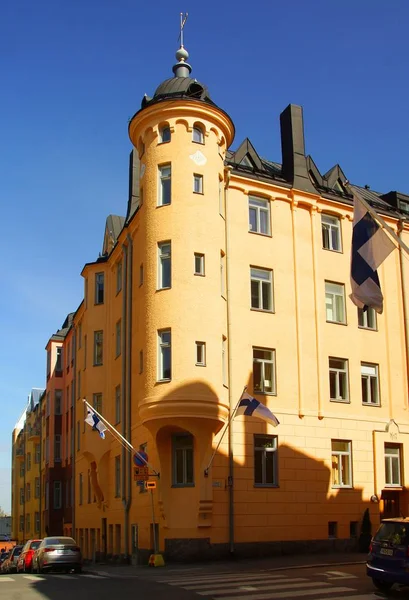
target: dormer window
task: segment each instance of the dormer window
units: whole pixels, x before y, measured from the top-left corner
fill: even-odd
[[[193,128],[192,140],[196,143],[204,144],[204,135],[202,127],[196,124]]]
[[[170,128],[167,124],[166,126],[163,126],[160,130],[160,143],[164,143],[172,141],[171,140],[171,133]]]
[[[333,187],[333,189],[343,194],[346,194],[345,189],[340,179],[337,179]]]

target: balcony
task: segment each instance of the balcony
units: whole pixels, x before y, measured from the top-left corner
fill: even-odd
[[[34,426],[29,428],[28,433],[28,439],[31,440],[36,441],[34,440],[39,440],[40,436],[40,425],[36,425]]]
[[[18,459],[24,460],[24,450],[21,448],[17,448],[15,451],[15,457]]]

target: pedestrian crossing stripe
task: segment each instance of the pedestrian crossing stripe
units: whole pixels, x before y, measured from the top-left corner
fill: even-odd
[[[270,594],[265,594],[265,592],[274,592],[280,590],[297,590],[301,589],[308,595],[308,588],[313,588],[312,592],[316,593],[321,588],[326,588],[325,592],[326,594],[328,589],[332,589],[330,585],[326,582],[310,582],[304,583],[292,583],[268,585],[259,584],[257,587],[257,594],[246,596],[246,600],[253,597],[256,598],[275,596]],[[230,594],[240,592],[240,588],[236,587],[224,590],[220,592],[217,590],[204,590],[196,593],[200,595],[211,595],[226,598],[226,594]],[[353,591],[350,588],[349,591]]]
[[[229,573],[222,575],[211,575],[194,577],[190,577],[166,579],[157,579],[157,581],[171,585],[175,585],[186,584],[186,585],[210,581],[237,581],[241,579],[256,579],[260,580],[261,577],[260,574],[250,573],[251,574],[235,573]],[[261,576],[264,579],[282,579],[283,575],[276,574],[272,575]]]
[[[228,580],[228,582],[223,581],[223,583],[217,583],[217,589],[229,587],[236,583],[235,587],[236,587],[248,584],[251,585],[255,583],[259,586],[266,584],[278,585],[285,584],[291,582],[297,583],[309,581],[305,578],[279,578],[275,579],[263,578],[254,578],[246,579],[241,581],[236,579],[234,580]],[[184,585],[182,589],[191,590],[196,590],[203,589],[203,584],[198,585]]]
[[[356,591],[347,587],[333,587],[326,584],[325,589],[317,589],[317,586],[310,590],[304,589],[296,591],[297,590],[272,592],[259,594],[252,594],[244,596],[242,594],[239,596],[218,596],[216,600],[280,600],[291,599],[308,596],[317,596],[328,593],[329,589],[332,593],[330,594],[341,593]],[[350,600],[352,599],[344,596],[343,600]],[[330,600],[334,600],[333,596]]]
[[[1,582],[8,581],[14,581],[14,579],[12,577],[2,576],[1,575],[0,580]]]

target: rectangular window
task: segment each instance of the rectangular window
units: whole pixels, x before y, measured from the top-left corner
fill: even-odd
[[[225,207],[224,186],[224,180],[219,178],[219,212],[222,217],[226,216],[225,215]]]
[[[116,324],[116,335],[115,350],[115,354],[117,358],[121,353],[121,320],[118,320]]]
[[[115,389],[115,424],[116,424],[120,423],[121,419],[121,386],[117,385]]]
[[[375,330],[377,329],[377,324],[376,311],[371,307],[369,307],[365,310],[358,307],[358,324],[360,328]]]
[[[116,293],[119,293],[122,289],[122,261],[121,261],[117,263],[116,268]]]
[[[158,378],[160,381],[167,380],[171,380],[171,331],[169,330],[158,331],[159,351],[159,369]]]
[[[253,388],[255,393],[263,393],[276,394],[275,360],[275,350],[271,349],[253,348]]]
[[[203,194],[203,175],[195,174],[193,176],[193,192],[196,193]]]
[[[79,473],[79,505],[82,505],[83,503],[83,474],[81,473]]]
[[[23,477],[24,476],[25,468],[24,462],[20,462],[20,469],[19,473],[20,477]]]
[[[20,505],[24,504],[24,488],[20,488]]]
[[[94,366],[99,366],[103,364],[103,332],[104,331],[100,330],[98,331],[94,331]]]
[[[337,538],[337,529],[338,523],[334,521],[329,521],[328,524],[328,536],[330,539]]]
[[[55,390],[55,398],[54,396],[55,404],[55,415],[61,415],[62,413],[62,390]]]
[[[256,435],[254,437],[254,482],[255,486],[278,486],[278,459],[277,452],[278,440],[277,436],[265,435]]]
[[[28,534],[30,533],[31,525],[31,516],[29,512],[26,516],[26,533]]]
[[[270,235],[270,202],[265,199],[249,196],[249,231],[266,235]]]
[[[263,269],[253,268],[250,269],[251,273],[251,308],[260,310],[273,311],[272,275],[272,271]]]
[[[56,358],[55,371],[56,376],[60,376],[62,375],[63,365],[63,348],[61,347],[57,347],[56,352]]]
[[[206,364],[206,346],[205,342],[198,342],[198,341],[194,344],[196,344],[196,365],[201,366],[205,366]]]
[[[227,355],[227,339],[224,335],[222,338],[222,381],[224,386],[228,386],[228,376]]]
[[[344,285],[325,281],[326,314],[326,318],[327,322],[341,323],[345,323],[345,289]]]
[[[158,204],[159,206],[168,205],[171,203],[171,164],[159,166],[159,191]]]
[[[139,355],[139,374],[141,374],[143,373],[144,365],[144,357],[143,350],[140,350]]]
[[[193,435],[175,435],[172,437],[173,457],[173,486],[194,486],[194,460],[193,439]]]
[[[40,479],[41,478],[37,477],[35,479],[35,499],[40,498]]]
[[[171,287],[171,242],[163,242],[158,244],[158,289],[166,289]]]
[[[40,462],[41,452],[41,448],[40,444],[36,444],[35,447],[35,458],[34,460],[35,464],[39,464]]]
[[[391,487],[402,487],[401,470],[401,445],[385,443],[384,449],[385,455],[385,482],[386,486]]]
[[[48,479],[45,483],[45,509],[48,510],[49,506],[49,483]]]
[[[40,514],[39,512],[35,512],[35,533],[39,533],[40,531]]]
[[[352,487],[352,456],[351,443],[350,441],[336,440],[331,440],[332,464],[332,488]]]
[[[221,293],[222,297],[226,298],[226,279],[225,258],[225,254],[222,250],[221,252],[220,259],[220,268],[221,288]]]
[[[116,456],[115,459],[115,497],[120,497],[121,472],[120,457],[121,456]]]
[[[362,403],[366,405],[380,406],[379,380],[378,373],[378,364],[361,363],[361,375],[362,397]]]
[[[20,515],[19,520],[19,529],[20,531],[24,531],[24,515]]]
[[[54,446],[54,458],[55,462],[60,462],[61,460],[61,435],[57,434],[55,435]]]
[[[93,396],[93,406],[95,410],[101,414],[102,414],[103,406],[103,397],[102,393],[94,393]]]
[[[31,499],[31,485],[32,484],[28,483],[26,485],[26,502],[29,502]]]
[[[26,466],[27,472],[31,470],[31,452],[27,453],[26,462]]]
[[[54,509],[61,509],[62,505],[62,485],[61,481],[54,481],[53,488],[53,503]]]
[[[194,274],[197,275],[204,276],[205,274],[205,258],[204,254],[198,253],[194,253]]]
[[[329,357],[329,374],[330,396],[330,400],[333,401],[347,402],[349,400],[348,377],[348,361],[344,359]]]
[[[326,249],[339,252],[342,250],[341,245],[341,231],[340,218],[326,214],[322,214],[321,218],[322,234],[322,240],[323,248]]]
[[[82,345],[82,323],[81,321],[78,325],[78,349],[80,349]]]
[[[103,304],[104,302],[104,274],[105,273],[101,272],[95,274],[95,304]]]

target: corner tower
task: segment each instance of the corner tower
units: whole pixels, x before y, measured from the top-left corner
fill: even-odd
[[[139,180],[140,192],[138,243],[143,264],[144,280],[143,306],[134,308],[144,320],[144,356],[143,393],[138,402],[138,418],[149,430],[155,440],[159,455],[161,475],[162,517],[175,538],[198,537],[198,527],[211,526],[212,493],[210,480],[205,480],[203,472],[212,450],[213,435],[226,423],[229,412],[228,394],[223,376],[222,348],[227,332],[227,314],[224,288],[221,282],[221,265],[225,252],[224,188],[226,151],[234,137],[234,125],[229,116],[212,101],[206,87],[191,76],[188,54],[182,44],[176,54],[177,63],[173,67],[174,76],[159,85],[152,98],[145,96],[140,109],[129,122],[129,136],[138,153],[140,164]],[[194,465],[180,464],[181,472],[176,474],[172,458],[175,454],[175,444],[180,444],[183,456],[183,444],[192,444],[194,448]]]

